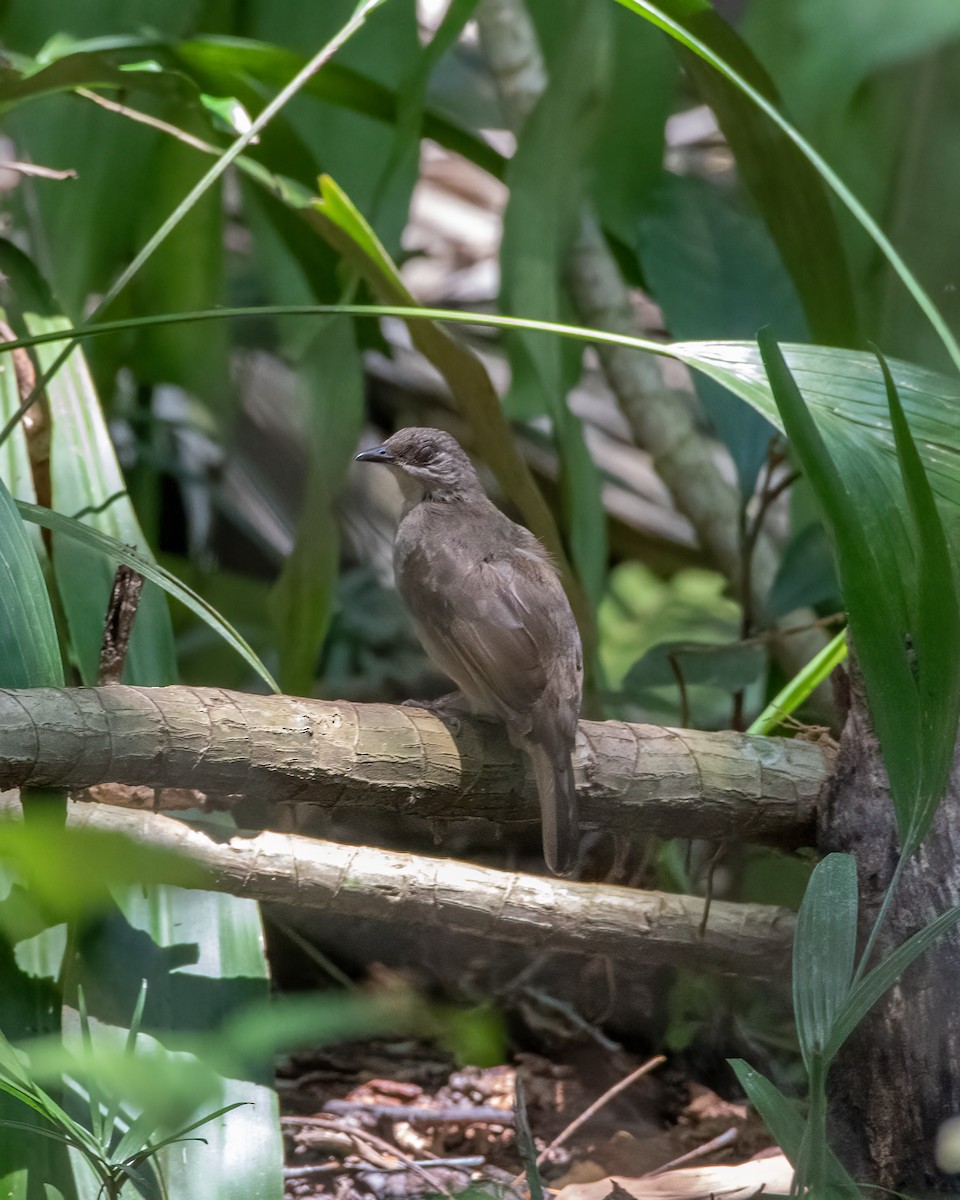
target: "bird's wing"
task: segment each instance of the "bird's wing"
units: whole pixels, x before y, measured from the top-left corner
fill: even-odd
[[[557,674],[563,671],[576,677],[577,668],[570,661],[572,655],[579,662],[576,628],[557,575],[539,554],[515,547],[508,555],[476,563],[462,575],[461,584],[441,620],[425,620],[428,610],[412,602],[417,627],[429,653],[454,679],[478,709],[498,715],[520,736],[530,732],[533,711]],[[577,694],[568,698],[575,711],[579,698],[578,678],[575,687]]]

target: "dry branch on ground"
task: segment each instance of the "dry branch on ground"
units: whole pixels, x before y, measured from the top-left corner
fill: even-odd
[[[286,834],[229,832],[220,826],[207,831],[157,813],[133,812],[98,804],[73,802],[68,808],[69,825],[119,833],[138,844],[172,850],[207,872],[202,887],[260,901],[274,901],[322,911],[349,920],[370,918],[535,947],[541,953],[549,951],[596,955],[654,966],[668,964],[767,979],[782,977],[788,966],[794,919],[791,911],[771,906],[714,901],[705,930],[701,931],[705,902],[699,898],[504,872],[456,861],[349,846]],[[19,809],[15,800],[7,798],[0,812]]]

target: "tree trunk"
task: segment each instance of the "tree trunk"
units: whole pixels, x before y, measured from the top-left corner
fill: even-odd
[[[829,1080],[833,1145],[856,1180],[913,1195],[926,1191],[960,1195],[960,1179],[941,1175],[934,1162],[934,1143],[939,1124],[960,1111],[960,1022],[956,1019],[960,978],[960,931],[943,939],[910,966],[901,981],[878,1004],[857,1029],[834,1064]],[[849,852],[856,857],[860,889],[860,945],[872,926],[897,860],[898,842],[886,775],[859,682],[854,680],[851,709],[842,738],[836,770],[819,813],[821,851]],[[951,784],[922,849],[905,868],[879,938],[873,964],[947,908],[960,904],[960,772],[955,761]]]

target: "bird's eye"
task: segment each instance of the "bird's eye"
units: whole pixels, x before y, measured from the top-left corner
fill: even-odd
[[[426,466],[433,460],[436,448],[432,442],[423,442],[418,444],[414,447],[411,455],[411,459],[415,466]]]

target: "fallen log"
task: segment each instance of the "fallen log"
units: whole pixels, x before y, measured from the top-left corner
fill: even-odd
[[[536,794],[523,757],[512,748],[498,725],[470,719],[450,720],[418,708],[237,693],[215,688],[138,688],[117,685],[100,688],[0,690],[0,789],[37,785],[84,788],[105,783],[160,789],[155,807],[193,807],[197,799],[175,789],[196,789],[227,805],[231,795],[251,796],[276,808],[276,826],[297,829],[310,810],[384,812],[423,818],[437,824],[477,819],[504,825],[537,820]],[[767,843],[789,848],[813,843],[816,803],[832,769],[833,751],[830,744],[624,723],[583,721],[580,725],[574,764],[585,826],[621,833]]]
[[[537,952],[569,952],[652,966],[673,965],[764,979],[782,978],[788,969],[794,917],[789,910],[771,906],[713,901],[703,930],[704,901],[700,898],[505,872],[457,861],[339,844],[289,834],[232,832],[221,826],[205,829],[159,814],[71,801],[67,817],[69,826],[121,833],[133,843],[172,850],[204,871],[196,886],[263,902],[272,901],[337,916],[348,930],[350,920],[373,919],[414,926],[424,933],[434,929],[536,948]],[[8,816],[20,807],[10,796],[0,806]]]

